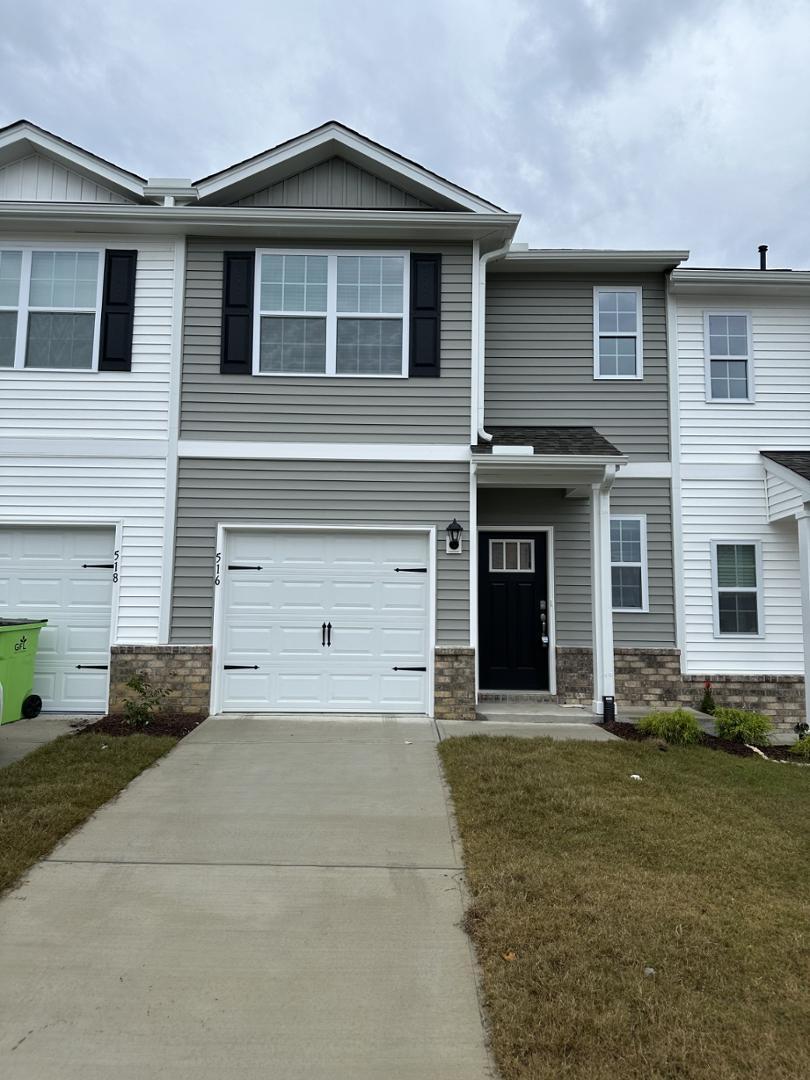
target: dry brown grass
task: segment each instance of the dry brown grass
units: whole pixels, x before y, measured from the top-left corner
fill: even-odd
[[[446,740],[439,748],[455,802],[473,901],[466,920],[480,959],[495,1055],[505,1080],[793,1080],[810,1076],[810,825],[810,769],[730,756],[697,748],[671,748],[667,753],[640,743],[592,744],[477,737]]]
[[[128,784],[131,780],[175,745],[177,738],[140,735],[121,737],[82,734],[63,736],[0,770],[0,892],[9,887],[26,869],[53,849],[57,842]]]

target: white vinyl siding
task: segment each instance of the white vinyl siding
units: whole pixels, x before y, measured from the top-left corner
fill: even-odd
[[[134,200],[105,187],[41,154],[32,154],[0,167],[0,201],[76,202],[91,203],[130,203]]]
[[[253,374],[292,376],[341,376],[399,378],[407,376],[409,265],[408,252],[260,250],[257,255]]]
[[[766,478],[766,488],[767,510],[769,520],[773,521],[793,516],[803,508],[803,497],[801,492],[782,478],[767,473]]]
[[[104,237],[104,248],[138,248],[133,339],[132,368],[131,372],[93,372],[66,369],[36,370],[27,367],[12,371],[0,364],[0,438],[31,436],[33,426],[50,437],[84,438],[167,439],[169,424],[169,390],[171,374],[172,319],[175,246],[172,240],[133,241],[131,237]],[[61,239],[60,247],[66,251],[70,244]]]
[[[594,379],[641,379],[643,374],[642,293],[640,287],[596,286],[593,291],[594,301]]]

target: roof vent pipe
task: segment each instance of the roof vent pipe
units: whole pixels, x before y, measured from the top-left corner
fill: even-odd
[[[758,249],[760,260],[760,270],[767,270],[767,257],[768,245],[764,244],[759,244]]]

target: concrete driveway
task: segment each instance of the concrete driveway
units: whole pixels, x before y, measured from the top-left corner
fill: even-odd
[[[430,720],[330,719],[230,716],[211,718],[64,843],[0,904],[0,1072],[5,1080],[184,1080],[276,1078],[280,1080],[384,1080],[475,1080],[491,1076],[468,941],[459,926],[463,908],[460,862],[435,749],[438,733]]]

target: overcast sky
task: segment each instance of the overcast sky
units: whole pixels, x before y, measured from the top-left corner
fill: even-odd
[[[201,177],[319,124],[335,118],[523,217],[517,238],[536,246],[657,247],[691,248],[693,265],[756,265],[758,242],[769,242],[771,265],[810,267],[808,176],[810,169],[810,0],[436,0],[395,5],[388,0],[216,0],[165,0],[161,3],[32,0],[5,2],[0,43],[0,124],[25,117],[141,175]]]

